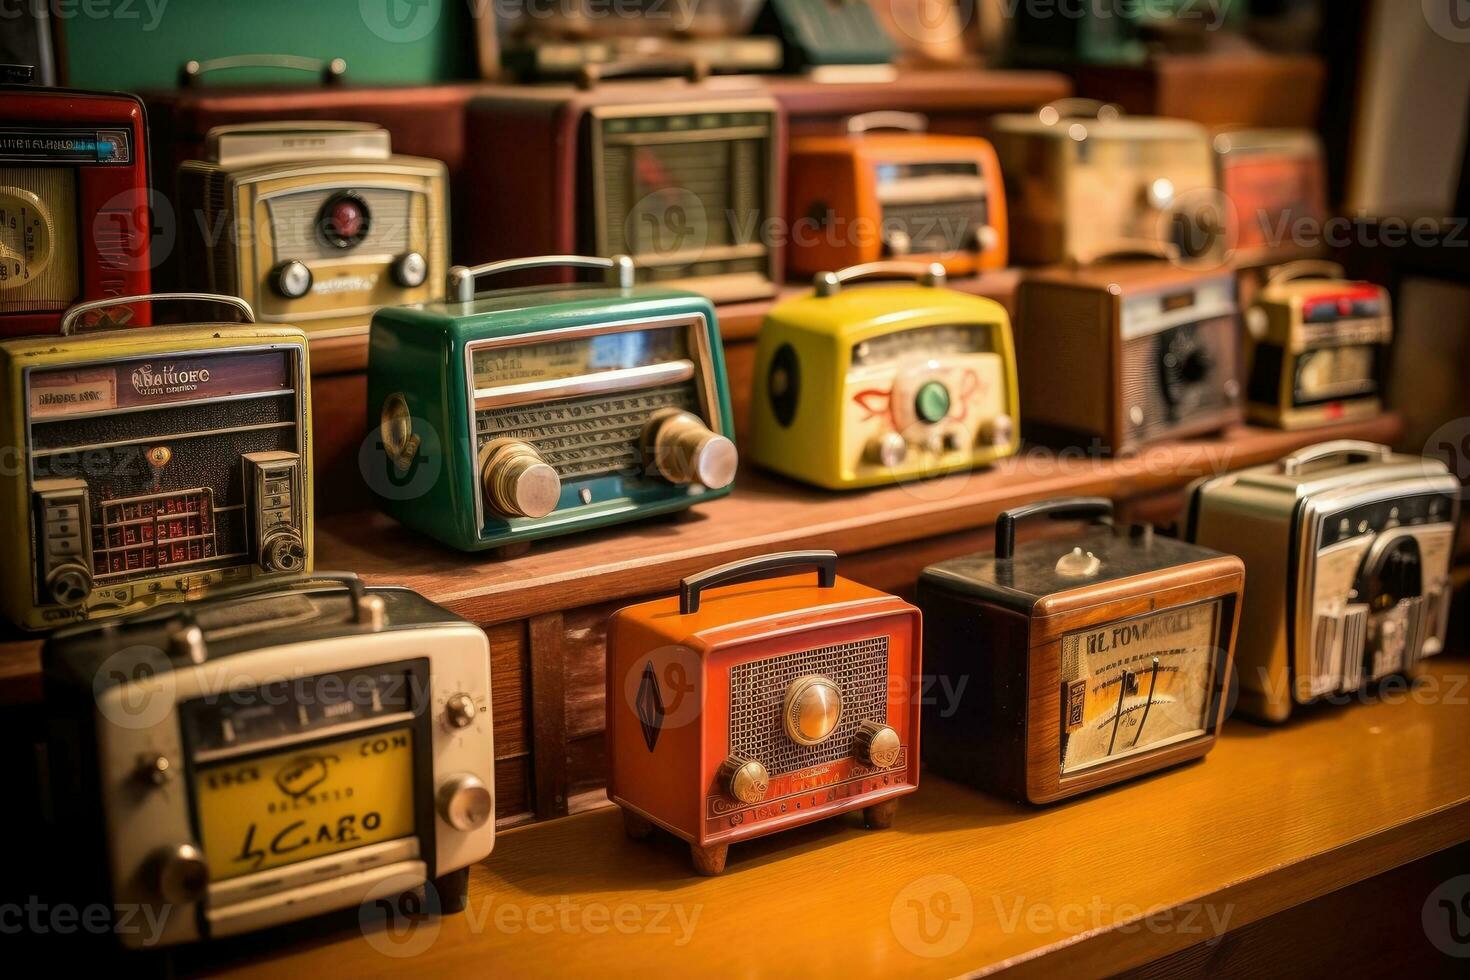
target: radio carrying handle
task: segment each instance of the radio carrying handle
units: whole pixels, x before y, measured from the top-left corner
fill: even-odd
[[[831,550],[811,550],[771,554],[732,562],[683,579],[680,584],[680,615],[689,615],[698,612],[703,591],[720,586],[769,578],[795,568],[816,567],[819,588],[829,589],[835,586],[837,555]]]
[[[242,298],[220,294],[185,292],[169,292],[144,294],[90,301],[74,305],[67,310],[61,322],[60,333],[64,336],[71,335],[78,325],[79,319],[85,314],[96,310],[142,302],[154,303],[166,301],[214,303],[232,307],[240,314],[242,323],[256,323],[254,311],[250,304]]]
[[[922,263],[891,261],[876,261],[847,267],[833,272],[820,272],[814,278],[814,286],[817,297],[828,297],[837,295],[846,283],[873,277],[900,278],[912,278],[921,285],[943,289],[947,283],[947,275],[942,263]]]
[[[674,51],[647,58],[632,58],[582,66],[578,72],[576,82],[578,89],[585,91],[594,89],[602,80],[633,77],[681,76],[691,83],[698,83],[710,75],[710,66],[705,59],[681,56]]]
[[[928,119],[924,114],[909,112],[880,110],[849,116],[846,121],[846,130],[851,135],[859,135],[877,129],[894,129],[909,132],[926,132],[928,128]]]
[[[1055,519],[1088,519],[1099,523],[1111,521],[1113,513],[1113,504],[1108,498],[1078,496],[1039,501],[1006,510],[998,516],[995,528],[995,560],[1009,560],[1014,554],[1016,525],[1023,519],[1043,514]]]
[[[1341,279],[1345,277],[1345,270],[1339,263],[1322,260],[1300,260],[1287,263],[1279,268],[1268,277],[1265,287],[1309,277],[1317,277],[1331,279]]]
[[[1091,118],[1101,121],[1113,121],[1124,115],[1124,111],[1118,104],[1095,99],[1076,97],[1069,97],[1052,101],[1041,107],[1038,113],[1044,123],[1051,124],[1065,118]],[[1050,118],[1051,113],[1055,113],[1055,118]]]
[[[1309,465],[1332,459],[1362,462],[1384,462],[1392,456],[1392,450],[1388,446],[1361,440],[1333,440],[1307,447],[1282,459],[1280,463],[1280,471],[1285,475],[1298,475]]]
[[[332,85],[341,81],[346,74],[347,64],[343,58],[322,59],[284,54],[261,53],[226,56],[202,61],[190,59],[182,66],[180,72],[180,84],[185,87],[193,85],[205,74],[216,71],[240,68],[271,68],[316,73],[324,85]]]
[[[468,302],[475,298],[475,280],[480,277],[503,274],[544,267],[563,266],[606,270],[606,284],[623,289],[633,288],[635,280],[635,268],[632,258],[626,255],[617,255],[610,258],[572,255],[551,255],[498,261],[470,267],[455,266],[448,271],[447,296],[451,301]]]

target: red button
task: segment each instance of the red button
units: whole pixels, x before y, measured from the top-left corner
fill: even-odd
[[[336,236],[350,242],[354,242],[363,234],[365,217],[363,210],[356,201],[349,199],[341,199],[332,206],[330,215],[331,229]]]

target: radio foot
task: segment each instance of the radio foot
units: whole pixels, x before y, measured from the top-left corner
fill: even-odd
[[[729,845],[715,845],[706,847],[690,844],[690,851],[693,864],[697,872],[702,875],[713,876],[721,874],[725,868]]]
[[[492,560],[503,561],[525,556],[531,549],[531,542],[525,541],[502,545],[489,549],[489,554]]]
[[[438,897],[439,905],[439,914],[446,915],[463,912],[467,906],[470,871],[469,866],[433,879],[432,886]]]
[[[892,826],[898,803],[895,799],[865,807],[863,813],[865,824],[868,829],[887,829]]]
[[[650,836],[654,829],[654,825],[650,821],[638,814],[628,809],[622,809],[625,832],[630,839],[637,840],[643,840]]]

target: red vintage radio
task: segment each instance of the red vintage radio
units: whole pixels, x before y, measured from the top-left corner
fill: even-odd
[[[834,552],[812,551],[769,555],[723,565],[682,581],[680,595],[627,607],[613,615],[608,632],[606,704],[610,799],[622,808],[629,836],[644,837],[657,826],[688,842],[696,871],[710,876],[722,872],[730,844],[861,808],[869,828],[888,827],[899,797],[917,788],[921,627],[919,610],[903,600],[838,577]],[[817,581],[785,573],[815,566]]]
[[[144,109],[135,96],[5,85],[0,87],[0,335],[56,333],[64,311],[77,302],[150,293],[150,222]],[[147,307],[129,307],[135,323],[147,323]]]

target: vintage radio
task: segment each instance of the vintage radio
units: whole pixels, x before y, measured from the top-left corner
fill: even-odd
[[[869,486],[984,466],[1017,451],[1019,398],[1009,316],[995,301],[944,289],[943,266],[877,263],[819,275],[814,293],[776,305],[766,317],[757,342],[749,453],[761,464],[786,475],[832,489]],[[919,272],[919,284],[844,288],[844,284],[867,275]]]
[[[898,53],[898,47],[866,0],[764,0],[752,28],[754,34],[780,38],[784,71],[806,73],[818,81],[892,80],[897,74],[891,65]]]
[[[447,302],[381,310],[373,319],[368,364],[368,426],[380,429],[379,451],[363,465],[382,468],[371,480],[386,510],[402,522],[462,550],[482,550],[678,510],[728,493],[738,464],[722,350],[714,308],[704,296],[652,287],[634,287],[631,259],[549,256],[451,270]],[[596,268],[606,272],[606,285],[503,290],[475,295],[476,278],[552,266]]]
[[[1227,220],[1217,194],[1210,133],[1197,123],[1153,117],[1124,117],[1116,106],[1081,100],[1061,100],[1029,115],[1000,115],[993,120],[993,141],[1006,180],[1011,260],[1020,264],[1051,264],[1067,261],[1090,262],[1120,250],[1174,245],[1182,258],[1216,262],[1224,258]],[[1096,117],[1076,116],[1085,108]]]
[[[1213,136],[1220,190],[1233,211],[1234,260],[1237,265],[1267,264],[1308,256],[1317,250],[1303,241],[1301,225],[1306,222],[1308,232],[1319,242],[1328,216],[1325,167],[1321,142],[1312,131],[1288,129],[1226,130]]]
[[[889,827],[899,797],[917,788],[921,625],[918,610],[902,600],[838,577],[832,551],[775,554],[732,563],[683,580],[679,596],[622,608],[610,620],[607,645],[606,732],[610,799],[623,809],[628,834],[641,838],[657,826],[688,842],[696,871],[713,875],[724,870],[729,845],[861,807],[868,827]],[[786,572],[816,566],[816,583]]]
[[[768,225],[779,216],[783,201],[784,122],[776,103],[746,79],[711,79],[696,85],[676,79],[630,79],[578,89],[568,86],[500,87],[470,103],[467,148],[487,178],[473,181],[466,211],[486,217],[470,229],[470,256],[477,261],[506,259],[529,254],[631,255],[641,281],[692,289],[720,302],[771,297],[781,279],[782,259]],[[540,217],[535,222],[500,219],[529,210]]]
[[[0,335],[55,334],[64,311],[76,302],[147,293],[150,287],[150,220],[145,116],[141,102],[132,96],[0,84]],[[146,323],[148,311],[145,306],[131,311],[135,323]]]
[[[1444,649],[1452,590],[1449,576],[1457,527],[1459,483],[1439,460],[1397,454],[1372,443],[1337,441],[1310,447],[1275,463],[1201,481],[1190,489],[1185,536],[1206,546],[1227,547],[1245,560],[1249,575],[1238,660],[1241,710],[1268,721],[1285,721],[1294,705],[1351,693],[1388,675],[1412,674],[1419,659]]]
[[[1029,438],[1063,446],[1081,445],[1105,453],[1126,453],[1155,440],[1188,437],[1216,431],[1241,420],[1239,370],[1240,332],[1234,275],[1227,271],[1203,273],[1161,262],[1116,262],[1082,269],[1041,272],[1024,277],[1018,291],[1018,361],[1021,384],[1021,414]]]
[[[182,210],[199,218],[184,224],[183,275],[187,286],[240,295],[254,304],[261,321],[297,323],[315,336],[364,333],[375,308],[432,300],[448,269],[447,172],[439,161],[393,155],[388,131],[370,123],[266,122],[218,127],[208,134],[207,160],[185,162],[178,173]]]
[[[811,136],[792,140],[788,166],[788,213],[793,228],[788,247],[788,268],[804,275],[889,257],[941,262],[951,276],[1003,268],[1007,262],[1005,199],[999,164],[991,144],[980,138],[927,134],[925,117],[911,113],[877,112],[851,117],[847,122],[848,136]],[[874,133],[878,129],[897,129],[901,132]]]
[[[1268,280],[1245,315],[1248,368],[1246,394],[1248,416],[1253,420],[1290,429],[1375,416],[1381,411],[1380,384],[1383,356],[1393,336],[1392,306],[1387,291],[1378,285],[1344,280],[1341,266],[1323,262],[1296,262],[1278,269]]]
[[[1244,571],[1239,558],[1153,534],[1150,526],[1115,528],[1095,522],[1111,517],[1111,502],[1100,498],[1065,498],[1026,505],[999,515],[994,554],[977,554],[932,565],[921,574],[917,598],[925,620],[926,671],[938,681],[934,689],[956,691],[956,702],[926,704],[924,763],[929,770],[1007,797],[1045,804],[1206,755],[1212,747],[1226,712]],[[1094,523],[1076,535],[1015,544],[1016,522],[1036,514],[1093,519]]]
[[[152,943],[159,946],[229,936],[400,895],[432,883],[428,908],[456,912],[464,907],[469,866],[489,855],[494,841],[493,754],[488,642],[482,631],[405,588],[365,588],[353,575],[334,582],[304,580],[156,610],[111,623],[57,632],[43,650],[53,808],[62,820],[79,887],[109,896],[119,916],[147,914],[161,923]],[[147,932],[118,930],[124,944],[143,946]]]
[[[2,408],[6,443],[19,451],[9,479],[0,482],[0,536],[14,543],[19,567],[0,593],[4,614],[23,629],[39,629],[137,610],[161,602],[199,596],[223,585],[311,569],[312,497],[308,363],[305,336],[294,327],[254,325],[249,304],[232,297],[191,294],[153,294],[77,305],[62,319],[62,338],[17,339],[0,343],[0,370],[8,392]],[[243,314],[245,325],[213,323],[72,334],[85,316],[122,303],[178,301],[223,303]]]

